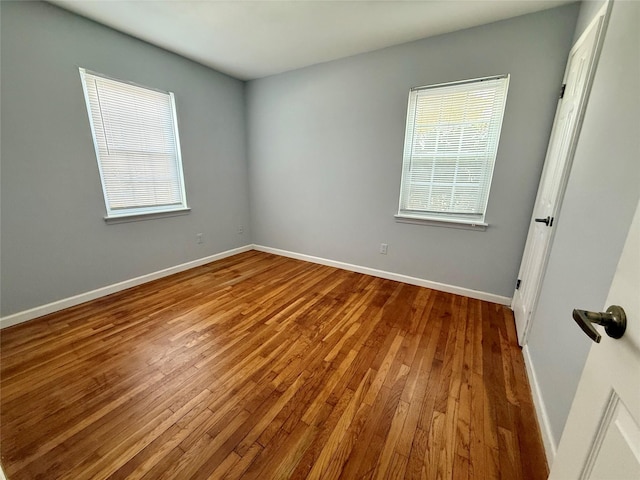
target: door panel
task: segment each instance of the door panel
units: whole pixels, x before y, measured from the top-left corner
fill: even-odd
[[[640,479],[640,430],[631,413],[615,393],[604,416],[599,428],[594,445],[591,450],[584,469],[584,477],[589,479],[598,480],[632,479]],[[617,470],[617,476],[612,476]]]

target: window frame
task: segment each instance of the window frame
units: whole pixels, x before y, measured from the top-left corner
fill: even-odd
[[[443,226],[447,227],[480,230],[485,230],[488,226],[486,219],[487,208],[499,145],[500,137],[503,124],[510,79],[510,74],[504,74],[410,88],[409,93],[405,131],[398,211],[394,216],[397,222],[425,225]],[[417,107],[419,92],[437,89],[470,85],[475,85],[488,80],[501,80],[503,84],[503,96],[500,106],[497,110],[497,132],[495,138],[495,147],[486,158],[490,160],[490,166],[486,169],[484,178],[487,186],[481,213],[470,214],[422,210],[410,210],[402,207],[408,202],[408,169],[411,165],[416,127],[415,114],[411,111]],[[435,165],[438,156],[436,151],[433,156]]]
[[[188,205],[187,200],[181,151],[175,96],[173,92],[163,90],[116,78],[102,73],[79,67],[80,74],[86,108],[101,182],[103,196],[106,212],[104,219],[107,223],[118,223],[187,214],[191,210]],[[176,179],[178,184],[180,203],[165,205],[157,205],[111,209],[100,153],[89,96],[86,74],[122,84],[132,86],[168,96],[171,118],[171,126],[173,131],[175,148],[173,161],[177,174]]]

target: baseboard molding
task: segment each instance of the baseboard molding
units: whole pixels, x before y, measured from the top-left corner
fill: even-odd
[[[532,393],[533,401],[541,431],[543,441],[548,465],[551,467],[555,458],[557,450],[557,446],[553,436],[547,411],[542,395],[528,347],[525,345],[522,349],[523,356]]]
[[[510,298],[488,293],[441,283],[428,280],[327,259],[259,245],[247,245],[242,247],[229,250],[144,275],[100,288],[0,318],[0,329],[12,326],[24,322],[89,301],[161,278],[231,256],[251,250],[255,250],[333,267],[424,287],[505,305],[510,305]]]
[[[0,318],[0,329],[8,327],[89,301],[161,278],[228,257],[254,249],[251,244],[241,247],[225,251],[178,265],[144,275],[63,299],[4,317]]]
[[[252,245],[255,250],[305,261],[378,277],[450,293],[509,306],[511,303],[511,298],[451,285],[441,283],[428,280],[395,273],[328,259],[288,251],[260,245]]]

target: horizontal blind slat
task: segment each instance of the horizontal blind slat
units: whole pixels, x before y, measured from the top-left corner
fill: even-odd
[[[484,215],[500,133],[508,83],[508,77],[452,85],[415,89],[410,92],[401,189],[400,211],[444,212],[456,215],[464,214]]]
[[[171,94],[157,91],[107,78],[81,70],[97,153],[108,211],[117,210],[177,205],[185,206],[178,144],[175,129],[175,121]]]

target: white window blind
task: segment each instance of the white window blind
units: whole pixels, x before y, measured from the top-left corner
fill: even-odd
[[[155,90],[112,79],[81,68],[80,70],[102,183],[108,218],[155,213],[187,209],[173,93]]]
[[[405,138],[399,211],[398,216],[470,223],[483,223],[500,134],[506,99],[509,76],[500,76],[434,86],[414,88],[410,90]]]

